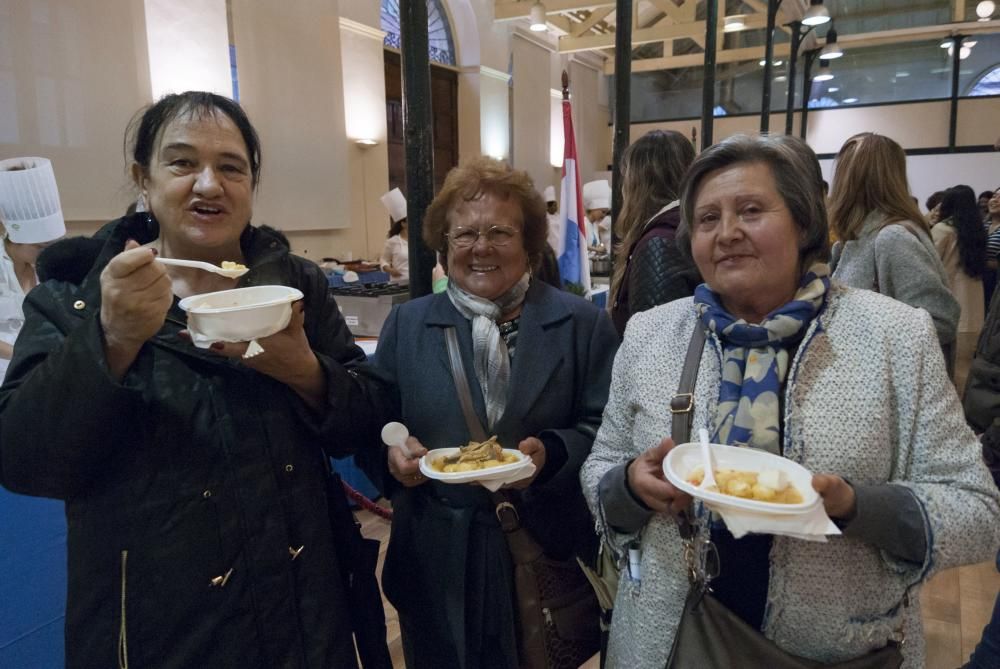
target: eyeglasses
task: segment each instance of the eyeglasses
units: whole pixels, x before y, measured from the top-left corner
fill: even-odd
[[[501,247],[508,245],[518,234],[518,230],[514,227],[503,225],[494,225],[484,231],[477,228],[463,227],[456,227],[446,235],[453,247],[458,248],[468,248],[473,246],[482,235],[490,246]]]

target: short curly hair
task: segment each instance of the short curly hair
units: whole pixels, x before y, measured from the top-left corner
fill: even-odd
[[[535,189],[533,181],[526,172],[514,169],[504,162],[483,155],[463,161],[448,173],[442,188],[428,208],[424,217],[422,235],[427,246],[441,254],[443,264],[447,267],[449,217],[457,205],[480,198],[487,192],[507,199],[513,197],[520,203],[523,219],[522,240],[532,270],[538,270],[547,241],[547,228],[546,205],[540,193]]]

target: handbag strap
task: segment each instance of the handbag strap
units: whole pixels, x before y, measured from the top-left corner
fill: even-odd
[[[452,375],[463,413],[471,437],[477,441],[484,441],[487,437],[486,432],[476,414],[473,406],[470,389],[462,360],[455,329],[452,325],[444,329]]]
[[[470,390],[460,352],[455,327],[449,326],[444,329],[452,376],[470,435],[476,441],[484,441],[487,437],[486,432],[476,414],[473,405]],[[495,513],[505,533],[511,533],[521,528],[520,519],[516,508],[508,495],[499,491],[491,493],[491,498],[496,505]]]
[[[690,437],[693,419],[695,385],[706,338],[706,333],[700,323],[696,323],[687,351],[677,391],[671,399],[670,408],[672,416],[671,437],[675,445],[690,441]],[[693,537],[696,529],[691,521],[692,514],[690,508],[677,519],[679,535],[686,541]]]

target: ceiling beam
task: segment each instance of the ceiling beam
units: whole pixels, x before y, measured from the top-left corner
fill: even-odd
[[[594,10],[582,21],[573,25],[570,34],[573,37],[579,37],[589,31],[608,16],[614,10],[613,6]]]
[[[656,42],[684,37],[689,38],[702,45],[704,41],[706,26],[704,21],[697,21],[682,23],[673,23],[665,19],[649,27],[633,30],[632,45],[635,46],[651,42]],[[571,53],[577,51],[613,47],[615,42],[613,32],[606,35],[586,35],[579,37],[560,37],[559,42],[559,52],[564,53]],[[766,27],[766,15],[756,14],[750,14],[745,17],[746,30]]]
[[[941,39],[957,34],[967,35],[996,33],[1000,28],[1000,19],[984,22],[968,22],[916,27],[840,36],[838,42],[844,48],[861,48],[888,44]],[[700,66],[704,61],[704,54],[692,54],[650,59],[632,60],[632,72],[642,72]],[[748,60],[758,60],[764,57],[764,46],[720,50],[717,54],[717,63],[738,62]],[[774,58],[788,58],[790,47],[788,43],[774,44]],[[614,74],[614,65],[612,61],[605,64],[605,73]]]
[[[582,10],[592,11],[606,7],[614,8],[616,0],[545,0],[544,4],[548,15],[564,12]],[[501,2],[497,0],[494,4],[494,21],[506,21],[529,17],[531,8],[536,0],[521,0],[506,2]]]
[[[965,0],[953,0],[953,11],[952,20],[955,22],[960,22],[964,21],[966,12],[966,5]]]

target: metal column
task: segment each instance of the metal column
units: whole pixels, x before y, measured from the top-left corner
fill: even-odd
[[[958,101],[959,80],[960,74],[961,46],[964,36],[957,35],[953,37],[951,93],[950,98],[949,131],[949,139],[948,146],[949,152],[954,152],[956,147],[957,129]]]
[[[617,245],[617,222],[622,206],[622,185],[621,162],[622,155],[630,142],[630,88],[631,68],[632,0],[616,0],[615,57],[615,95],[612,173],[612,226],[611,249],[608,249],[613,266],[615,255],[612,251]]]
[[[769,131],[772,80],[773,72],[773,54],[774,34],[777,12],[783,0],[768,0],[768,10],[766,36],[762,93],[762,104],[760,124],[761,133]]]
[[[796,64],[802,36],[801,31],[801,22],[797,21],[792,21],[789,25],[791,29],[791,45],[787,81],[788,90],[787,95],[785,130],[785,135],[791,135],[793,130],[793,121],[795,97],[795,86]]]
[[[800,138],[806,141],[807,135],[808,107],[811,94],[812,78],[811,70],[815,60],[821,50],[815,49],[805,52],[805,63],[802,94],[803,104],[800,127]]]
[[[422,225],[425,212],[433,198],[434,179],[431,94],[426,0],[400,0],[400,22],[403,89],[403,110],[406,168],[408,240],[410,282],[409,287],[411,299],[430,294],[432,289],[432,271],[436,262],[434,253],[425,246],[422,237]]]
[[[711,146],[713,142],[713,135],[715,99],[714,95],[718,20],[718,0],[706,0],[706,26],[705,55],[703,75],[702,124],[702,133],[701,146],[703,150]]]

